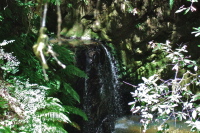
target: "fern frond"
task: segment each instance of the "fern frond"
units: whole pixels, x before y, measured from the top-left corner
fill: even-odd
[[[73,65],[67,65],[66,70],[68,75],[69,74],[74,75],[80,77],[86,78],[88,76],[85,74],[86,73],[82,71],[78,68]]]
[[[0,42],[0,46],[4,46],[15,41],[16,40],[8,40],[10,41],[4,40],[1,44]]]
[[[85,120],[87,121],[88,119],[86,114],[84,113],[86,112],[84,112],[80,109],[73,106],[64,106],[67,111],[71,114],[75,114],[80,116]]]
[[[81,130],[80,126],[75,122],[71,122],[70,124],[69,122],[70,125],[79,130]]]
[[[57,122],[55,121],[59,122],[70,123],[71,121],[70,120],[64,113],[60,112],[55,112],[44,110],[46,111],[43,111],[39,113],[38,114],[38,115],[40,119],[41,117],[42,121],[50,121]]]
[[[56,110],[61,112],[65,112],[66,111],[64,107],[60,104],[58,103],[61,103],[59,99],[57,98],[51,97],[47,97],[46,101],[46,105],[45,108],[47,109]]]
[[[68,93],[70,93],[68,94],[74,98],[74,99],[80,103],[80,98],[78,94],[69,84],[65,83],[62,85],[64,86],[64,90]]]
[[[71,63],[70,64],[74,62],[75,61],[74,54],[73,52],[66,48],[62,46],[54,45],[53,44],[53,49],[58,55],[58,59],[62,62],[67,64]]]
[[[45,133],[45,132],[50,133],[69,133],[65,130],[64,130],[63,126],[58,124],[47,123],[42,125],[43,127],[42,128],[42,132]]]

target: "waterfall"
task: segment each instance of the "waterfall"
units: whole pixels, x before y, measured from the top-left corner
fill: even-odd
[[[118,78],[118,71],[116,66],[118,62],[117,61],[107,49],[103,44],[102,46],[104,49],[110,64],[111,73],[111,77],[112,85],[111,83],[112,88],[111,88],[112,90],[110,91],[113,91],[114,97],[115,110],[116,114],[121,114],[123,113],[123,109],[121,105],[121,98],[119,90],[120,88],[120,84]]]
[[[80,91],[79,93],[82,98],[83,109],[86,113],[88,117],[88,121],[87,121],[82,124],[83,126],[81,133],[111,133],[114,128],[114,123],[117,118],[123,115],[123,109],[121,105],[120,84],[118,80],[118,71],[116,65],[117,61],[107,47],[102,44],[90,44],[92,45],[83,46],[77,49],[77,61],[79,68],[83,70],[87,73],[88,77],[81,82],[82,84],[78,85]]]

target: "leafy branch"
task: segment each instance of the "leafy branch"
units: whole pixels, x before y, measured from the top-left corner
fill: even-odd
[[[144,127],[144,132],[146,131],[149,123],[154,120],[156,121],[163,120],[163,121],[158,128],[159,131],[166,131],[168,128],[167,124],[167,120],[171,119],[172,117],[176,119],[183,120],[187,120],[186,122],[191,126],[191,130],[200,131],[200,127],[196,124],[199,123],[198,116],[200,116],[200,107],[194,103],[200,99],[198,92],[197,94],[191,92],[191,85],[195,86],[199,86],[200,80],[198,74],[198,67],[195,61],[190,60],[188,56],[187,58],[184,53],[188,52],[186,51],[186,45],[183,46],[174,50],[173,51],[168,40],[166,43],[158,43],[150,42],[151,46],[154,52],[158,51],[162,51],[166,54],[166,58],[168,58],[171,62],[173,64],[172,71],[174,71],[174,78],[167,80],[163,80],[160,75],[154,74],[148,78],[142,77],[143,83],[138,84],[134,92],[130,92],[135,101],[128,103],[131,105],[131,109],[132,113],[141,113],[142,118],[141,121]],[[184,72],[183,69],[189,69]]]

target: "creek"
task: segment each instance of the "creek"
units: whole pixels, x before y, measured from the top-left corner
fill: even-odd
[[[124,116],[120,118],[117,119],[115,123],[115,131],[112,133],[143,133],[142,130],[142,124],[140,122],[141,117],[132,115],[133,116]],[[168,132],[171,133],[193,133],[191,132],[190,132],[190,128],[187,124],[182,121],[178,121],[178,120],[177,120],[172,119],[167,121],[168,125],[169,123],[169,128]],[[158,125],[160,125],[162,124],[161,120],[160,122],[156,122],[154,121],[152,122],[151,122],[147,131],[145,132],[148,133],[156,133],[157,131]]]

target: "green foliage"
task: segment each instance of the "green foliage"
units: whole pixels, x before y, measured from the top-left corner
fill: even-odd
[[[13,54],[4,52],[4,49],[0,48],[0,62],[1,60],[0,66],[1,68],[4,72],[3,76],[4,75],[5,77],[7,73],[9,73],[16,74],[14,73],[18,72],[18,68],[16,67],[18,67],[20,63],[16,58],[17,57],[15,57],[11,55]],[[8,44],[13,42],[15,40],[8,41],[4,40],[0,45],[0,46],[4,46]],[[5,63],[4,60],[7,60]]]
[[[37,131],[46,132],[57,132],[57,129],[63,130],[63,123],[70,123],[70,121],[68,117],[65,113],[69,113],[68,112],[62,105],[59,99],[51,97],[47,97],[45,92],[51,89],[43,86],[39,86],[36,84],[29,84],[29,82],[24,83],[17,80],[13,87],[9,89],[14,90],[12,94],[14,98],[18,101],[19,101],[20,108],[22,108],[23,119],[18,120],[17,126],[18,124],[19,128],[18,131],[33,132],[39,132]],[[15,125],[10,125],[11,127]]]
[[[169,0],[169,5],[171,10],[172,9],[174,4],[174,0]]]
[[[67,109],[66,110],[70,111],[68,112],[70,113],[81,116],[84,120],[88,120],[87,116],[86,115],[83,111],[78,108],[71,106],[63,106]]]
[[[166,53],[166,57],[170,60],[173,65],[172,71],[174,71],[174,78],[165,80],[161,78],[161,75],[155,74],[148,78],[142,77],[143,83],[138,84],[135,91],[131,93],[134,98],[134,101],[128,104],[131,105],[131,109],[132,113],[141,113],[143,126],[144,126],[144,132],[146,131],[148,126],[149,122],[153,120],[158,121],[160,118],[164,122],[157,128],[161,132],[165,132],[169,127],[166,122],[173,117],[179,120],[185,120],[188,125],[191,126],[191,130],[200,131],[198,124],[199,124],[199,120],[198,120],[200,113],[199,105],[194,103],[199,100],[199,94],[191,93],[191,85],[198,87],[200,83],[198,72],[198,67],[195,61],[193,61],[188,58],[186,58],[185,54],[187,51],[185,45],[173,51],[168,40],[165,44],[161,43],[151,43],[154,52],[157,51],[161,51]],[[158,114],[155,117],[154,114]]]
[[[82,1],[86,4],[84,5],[88,5],[89,1],[87,0],[80,0],[78,1]]]
[[[23,2],[20,0],[14,0],[17,2],[18,6],[24,6],[25,8],[31,6],[35,6],[36,4],[32,1]]]
[[[55,131],[59,128],[58,126],[58,122],[63,131],[62,123],[70,122],[69,118],[64,114],[64,112],[68,112],[63,108],[58,99],[49,97],[46,97],[46,95],[45,91],[49,89],[49,88],[43,86],[39,86],[36,84],[29,84],[29,82],[21,82],[17,80],[15,81],[14,81],[12,85],[6,86],[6,84],[2,82],[1,85],[4,89],[5,90],[1,89],[1,97],[5,100],[7,101],[8,105],[7,110],[2,114],[3,120],[2,118],[0,123],[4,126],[1,130],[5,130],[11,129],[13,133],[14,132],[33,132],[48,131],[57,132]],[[42,114],[41,110],[43,110]],[[9,94],[11,93],[12,95]]]
[[[193,28],[195,31],[191,33],[196,35],[194,36],[197,37],[200,35],[200,27],[196,28],[195,27]],[[200,47],[200,45],[197,46]]]
[[[3,109],[9,107],[7,105],[7,101],[5,100],[1,97],[0,98],[0,108]]]
[[[66,92],[78,102],[80,103],[80,98],[78,94],[77,94],[75,90],[74,92],[74,90],[69,84],[65,83],[64,84],[64,88]]]
[[[186,0],[188,1],[192,2],[191,3],[190,7],[185,7],[184,5],[179,8],[175,13],[179,13],[184,11],[184,14],[186,14],[190,11],[193,12],[197,10],[193,5],[194,2],[198,2],[198,0]]]
[[[3,133],[12,133],[10,129],[11,128],[5,127],[1,125],[0,128],[0,132]]]
[[[0,12],[0,21],[3,21],[4,18],[3,17]]]
[[[60,46],[56,44],[53,45],[53,50],[59,55],[58,58],[61,62],[67,63],[67,65],[71,64],[70,65],[74,63],[75,56],[73,52],[66,47],[64,46]]]
[[[13,2],[7,1],[9,6],[5,8],[5,10],[0,11],[0,19],[1,23],[0,28],[0,40],[5,40],[0,45],[0,83],[2,88],[0,90],[0,126],[1,124],[0,131],[5,132],[53,132],[61,132],[65,133],[67,132],[64,128],[66,123],[78,128],[80,127],[69,119],[71,114],[80,115],[85,120],[87,120],[86,114],[74,106],[76,103],[80,102],[79,96],[74,89],[70,85],[76,77],[86,77],[86,74],[75,66],[75,57],[73,52],[66,47],[51,44],[56,58],[67,66],[66,69],[62,69],[55,58],[50,56],[46,59],[49,66],[47,73],[50,80],[47,82],[44,80],[43,73],[39,60],[35,56],[32,50],[32,46],[36,42],[38,30],[40,24],[39,15],[35,13],[32,9],[39,5],[30,0],[26,2],[20,0],[16,0]],[[59,1],[49,1],[54,4]]]
[[[194,36],[196,37],[200,35],[200,27],[196,28],[193,28],[193,30],[197,30],[191,33],[196,35]]]

